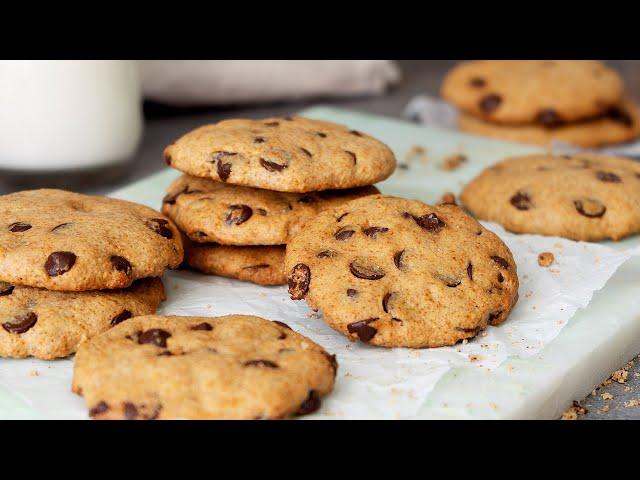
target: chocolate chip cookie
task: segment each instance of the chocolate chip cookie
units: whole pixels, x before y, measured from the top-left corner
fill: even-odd
[[[102,197],[89,196],[60,190],[42,189],[14,193],[0,197],[0,280],[15,285],[22,285],[62,291],[78,291],[126,288],[136,279],[161,276],[165,269],[177,267],[183,260],[183,249],[179,232],[173,223],[155,210],[134,203]]]
[[[533,155],[509,158],[485,170],[465,187],[460,198],[468,210],[479,218],[499,223],[512,232],[559,236],[577,240],[595,241],[606,239],[617,240],[640,231],[640,163],[623,158],[585,154],[570,156]]]
[[[281,285],[287,283],[284,267],[285,246],[228,246],[216,244],[202,244],[192,243],[185,247],[185,262],[191,267],[204,273],[233,278],[262,285]]]
[[[10,357],[21,358],[32,356],[43,359],[53,359],[67,356],[75,352],[81,343],[134,316],[155,313],[157,307],[165,298],[163,286],[160,278],[138,280],[130,288],[119,290],[76,292],[58,292],[0,283],[0,357]]]
[[[494,234],[486,229],[457,206],[451,204],[431,206],[418,201],[384,196],[372,196],[350,202],[340,207],[323,212],[305,227],[287,246],[285,262],[291,299],[305,299],[311,308],[322,311],[325,321],[333,328],[352,338],[374,345],[389,347],[434,347],[453,344],[460,340],[474,336],[489,325],[497,325],[505,321],[517,298],[518,280],[515,262],[507,246]]]
[[[73,391],[84,396],[92,418],[102,419],[276,419],[315,412],[320,406],[321,397],[332,392],[337,368],[336,358],[321,347],[280,321],[269,321],[255,316],[233,315],[218,317],[166,317],[149,315],[134,318],[84,343],[76,355],[73,383]]]
[[[342,189],[369,185],[388,178],[395,169],[396,160],[392,151],[383,143],[364,133],[333,123],[299,117],[285,117],[259,120],[235,119],[201,127],[188,133],[166,148],[164,153],[166,162],[173,167],[194,176],[209,178],[220,182],[278,191],[303,193],[331,189]]]
[[[598,61],[558,60],[485,60],[460,63],[448,73],[443,82],[441,92],[444,98],[461,109],[478,117],[498,123],[528,124],[535,123],[549,127],[598,115],[621,102],[623,94],[623,83],[617,73]]]
[[[379,193],[377,189],[371,186],[354,189],[334,190],[304,194],[284,193],[225,184],[207,179],[184,175],[171,184],[163,201],[162,211],[193,241],[202,243],[215,242],[227,245],[277,245],[286,244],[305,222],[317,215],[319,211],[332,207],[363,196]]]
[[[531,144],[548,145],[557,140],[578,146],[589,148],[598,147],[630,141],[640,137],[640,112],[635,104],[628,101],[618,106],[612,107],[603,114],[594,118],[578,122],[549,127],[541,125],[512,125],[496,124],[484,121],[466,113],[461,113],[458,117],[458,125],[461,131],[512,141]]]

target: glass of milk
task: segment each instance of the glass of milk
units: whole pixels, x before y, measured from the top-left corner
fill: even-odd
[[[6,174],[69,174],[86,171],[101,171],[126,164],[136,151],[142,132],[142,109],[140,87],[136,61],[70,60],[6,60],[0,62],[0,170]]]

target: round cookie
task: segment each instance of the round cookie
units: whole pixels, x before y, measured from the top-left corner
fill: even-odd
[[[532,155],[509,158],[485,170],[465,187],[460,198],[467,209],[478,218],[495,222],[514,232],[559,236],[577,240],[594,241],[608,239],[617,240],[640,231],[640,164],[628,159],[584,153],[573,156]]]
[[[173,167],[191,175],[233,184],[278,191],[303,193],[331,189],[342,189],[369,185],[385,179],[393,173],[396,165],[394,154],[385,144],[365,134],[334,123],[298,117],[284,117],[259,120],[235,119],[201,127],[188,133],[166,148],[164,153],[166,162]]]
[[[476,116],[496,123],[523,124],[535,123],[551,126],[564,122],[570,122],[598,115],[620,102],[623,95],[623,83],[617,73],[598,61],[562,60],[486,60],[460,63],[447,74],[442,84],[441,95],[459,108]]]
[[[231,315],[220,317],[167,317],[150,315],[132,319],[83,344],[76,355],[73,383],[73,391],[84,396],[91,416],[100,419],[272,419],[310,413],[320,408],[320,398],[333,390],[337,365],[336,359],[317,344],[290,329],[286,324],[253,316]]]
[[[418,201],[391,197],[377,196],[355,200],[338,208],[323,212],[287,245],[285,261],[291,299],[298,300],[304,298],[312,309],[321,311],[328,325],[348,336],[377,346],[394,347],[434,347],[453,344],[460,340],[473,337],[488,325],[497,325],[505,320],[517,299],[518,283],[516,267],[512,254],[502,241],[454,204],[430,206]]]
[[[202,243],[215,242],[227,245],[279,245],[286,244],[305,222],[315,217],[321,210],[332,207],[363,196],[379,193],[377,189],[371,186],[354,189],[334,190],[304,194],[284,193],[225,184],[207,179],[184,175],[171,184],[163,201],[162,211],[193,241]]]
[[[185,248],[185,261],[187,265],[204,273],[233,278],[262,285],[282,285],[287,283],[284,267],[285,246],[229,246],[214,244],[197,244],[193,243]]]
[[[157,307],[165,298],[163,286],[160,278],[138,280],[129,288],[120,290],[77,292],[58,292],[0,283],[0,357],[22,358],[32,356],[43,359],[51,359],[65,357],[75,352],[81,343],[134,316],[155,313]]]
[[[458,126],[462,131],[517,142],[542,145],[548,145],[555,141],[560,141],[586,148],[591,148],[627,142],[640,137],[640,110],[631,102],[626,102],[618,107],[612,107],[604,114],[592,119],[569,124],[564,124],[550,128],[539,125],[512,125],[496,124],[484,121],[466,113],[460,113],[458,117]]]
[[[42,189],[14,193],[0,197],[0,280],[13,284],[63,291],[103,290],[128,287],[136,279],[161,276],[165,269],[177,267],[183,260],[183,249],[179,232],[173,223],[154,210],[131,202],[103,197],[89,196],[55,189]]]

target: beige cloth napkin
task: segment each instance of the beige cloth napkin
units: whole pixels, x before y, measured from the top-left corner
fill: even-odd
[[[147,99],[174,106],[219,105],[255,103],[324,97],[339,97],[380,94],[400,80],[400,71],[396,64],[387,60],[146,60],[140,62],[143,93]]]

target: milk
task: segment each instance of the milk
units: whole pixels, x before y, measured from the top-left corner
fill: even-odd
[[[0,60],[0,170],[20,173],[89,169],[121,164],[132,158],[141,138],[142,126],[141,95],[136,61],[64,61],[46,60],[40,61]]]

